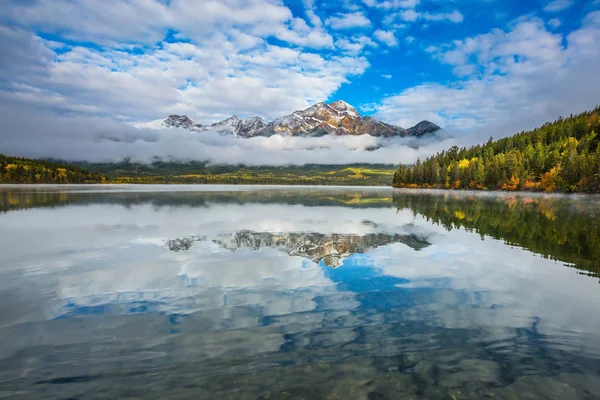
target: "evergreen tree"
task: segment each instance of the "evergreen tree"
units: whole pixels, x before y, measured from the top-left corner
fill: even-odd
[[[401,165],[397,171],[405,179],[395,178],[393,183],[395,187],[409,187],[467,188],[497,190],[524,190],[597,192],[600,185],[600,134],[600,107],[565,119],[561,118],[552,123],[548,123],[530,132],[522,132],[510,137],[495,141],[491,138],[483,145],[461,148],[454,146],[412,166]]]

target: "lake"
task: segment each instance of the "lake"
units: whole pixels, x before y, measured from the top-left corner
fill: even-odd
[[[205,186],[48,186],[0,186],[0,398],[34,399],[190,399],[580,399],[600,398],[600,198],[591,196],[552,196],[525,194],[421,191],[363,188]]]

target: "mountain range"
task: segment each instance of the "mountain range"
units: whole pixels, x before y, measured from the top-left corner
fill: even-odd
[[[222,121],[208,125],[198,124],[188,117],[180,115],[171,115],[164,119],[160,119],[135,125],[136,128],[144,129],[156,129],[175,128],[186,129],[192,132],[216,131],[225,135],[231,134],[236,136],[245,138],[261,136],[266,137],[274,135],[315,137],[327,135],[361,135],[365,134],[380,137],[419,137],[436,132],[442,128],[428,121],[423,121],[410,128],[406,129],[379,121],[367,116],[362,116],[353,106],[341,100],[330,103],[320,102],[306,109],[296,111],[289,115],[268,122],[260,117],[239,118],[235,115]]]

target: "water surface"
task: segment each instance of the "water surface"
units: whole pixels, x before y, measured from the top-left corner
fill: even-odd
[[[217,399],[394,399],[401,398],[462,399],[600,399],[600,199],[593,197],[461,193],[361,188],[182,186],[0,186],[0,398],[90,399],[94,398]]]

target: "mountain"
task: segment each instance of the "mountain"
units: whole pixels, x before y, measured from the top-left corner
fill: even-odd
[[[414,126],[408,129],[408,131],[412,133],[411,134],[410,136],[422,136],[426,134],[433,133],[441,129],[440,127],[435,124],[425,120],[420,122]]]
[[[222,134],[233,134],[237,136],[247,137],[253,132],[257,131],[266,127],[267,125],[266,121],[259,117],[254,117],[244,118],[240,119],[235,115],[227,119],[207,126],[198,125],[202,131],[211,130],[215,130]]]
[[[201,131],[196,127],[198,126],[196,123],[186,116],[171,115],[164,119],[160,119],[138,124],[134,127],[141,129],[156,129],[175,128],[179,128],[186,129],[194,131]]]
[[[241,137],[271,136],[277,134],[287,136],[304,136],[315,137],[327,135],[361,135],[366,134],[378,137],[399,137],[414,136],[418,137],[434,133],[442,128],[428,121],[422,121],[413,127],[406,129],[379,121],[367,116],[362,116],[353,106],[341,100],[330,103],[320,102],[306,109],[297,111],[268,123],[260,117],[239,118],[234,116],[222,121],[209,125],[198,124],[186,116],[172,115],[164,119],[134,125],[138,128],[154,129],[175,128],[187,129],[193,132],[200,132],[214,130],[222,134],[231,134]]]

